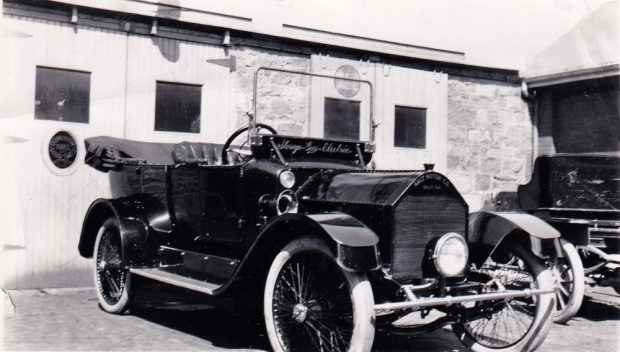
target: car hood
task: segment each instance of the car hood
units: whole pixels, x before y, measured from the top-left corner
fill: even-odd
[[[299,188],[298,195],[301,200],[310,200],[334,202],[385,205],[394,205],[409,190],[413,188],[417,191],[432,193],[458,193],[446,177],[436,172],[414,171],[327,171],[316,174]]]

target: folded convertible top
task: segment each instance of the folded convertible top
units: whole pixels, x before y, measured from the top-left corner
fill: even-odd
[[[169,143],[159,143],[143,142],[104,136],[85,138],[85,146],[86,150],[85,163],[94,168],[100,171],[105,172],[119,168],[123,164],[135,163],[150,164],[173,164],[171,153],[175,144]]]

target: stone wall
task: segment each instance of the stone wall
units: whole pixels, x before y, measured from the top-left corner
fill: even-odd
[[[509,202],[515,202],[514,193],[518,185],[528,182],[531,173],[532,159],[532,125],[527,104],[521,97],[520,85],[478,79],[450,76],[448,83],[448,154],[447,161],[448,175],[467,200],[472,210],[482,207],[488,208],[499,198]]]
[[[301,134],[306,125],[309,107],[309,78],[305,76],[269,71],[261,71],[258,76],[257,111],[257,120],[273,127],[281,133],[297,135]],[[287,70],[309,72],[310,68],[310,57],[301,55],[245,47],[241,47],[233,52],[236,57],[235,85],[234,90],[236,95],[237,125],[247,124],[246,112],[252,111],[253,91],[253,81],[256,70],[261,67],[270,67]]]

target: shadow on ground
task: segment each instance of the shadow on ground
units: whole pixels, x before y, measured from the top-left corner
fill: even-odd
[[[170,307],[139,307],[131,311],[133,315],[157,324],[210,341],[214,346],[232,349],[258,349],[265,350],[269,349],[268,341],[262,330],[262,326],[258,323],[227,312],[219,311],[209,307],[176,307],[171,305]]]
[[[620,305],[600,300],[596,298],[586,296],[579,311],[577,316],[592,321],[615,321],[620,320]]]
[[[204,300],[205,296],[187,291],[181,291],[158,285],[143,285],[135,294],[135,300],[131,310],[131,315],[174,330],[210,341],[214,346],[229,349],[251,349],[270,350],[269,345],[261,319],[254,313],[236,314],[226,311],[215,309]]]
[[[187,294],[162,297],[161,290],[155,289],[149,294],[138,295],[139,299],[132,310],[131,314],[141,319],[187,334],[209,341],[216,347],[228,349],[246,349],[271,350],[265,332],[261,315],[252,315],[245,312],[237,314],[214,309],[203,302],[199,303],[194,300],[187,300]],[[449,329],[440,329],[427,334],[417,335],[412,337],[394,336],[384,333],[377,333],[373,349],[378,352],[414,350],[421,351],[435,351],[438,347],[443,351],[462,351],[466,350]],[[601,322],[607,322],[615,324],[620,320],[620,305],[616,302],[604,300],[608,297],[598,295],[594,296],[586,296],[575,320],[566,325],[558,325],[558,332],[562,332],[559,337],[560,341],[566,338],[564,329],[569,329],[573,325],[578,326]],[[548,347],[555,348],[553,342],[548,342]]]

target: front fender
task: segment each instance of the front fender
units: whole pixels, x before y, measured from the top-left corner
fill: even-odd
[[[483,264],[496,247],[505,239],[514,238],[519,241],[528,241],[533,253],[540,258],[544,258],[550,256],[562,256],[562,252],[558,240],[560,233],[553,227],[537,217],[525,213],[503,212],[483,212],[470,213],[468,242],[470,243],[470,262],[475,263],[478,267]]]
[[[306,216],[313,221],[336,243],[338,263],[345,269],[353,271],[363,271],[372,270],[378,268],[379,262],[377,246],[379,239],[377,235],[370,229],[357,219],[347,214],[337,212],[312,214]]]
[[[263,228],[252,246],[246,259],[253,256],[264,256],[264,250],[269,248],[278,250],[296,237],[306,235],[318,236],[326,240],[333,252],[339,265],[344,269],[350,271],[364,271],[376,269],[379,265],[377,245],[379,241],[378,236],[370,229],[357,219],[347,214],[335,212],[316,214],[285,214],[274,219]],[[276,256],[272,252],[269,256]],[[248,260],[243,262],[252,262]]]

